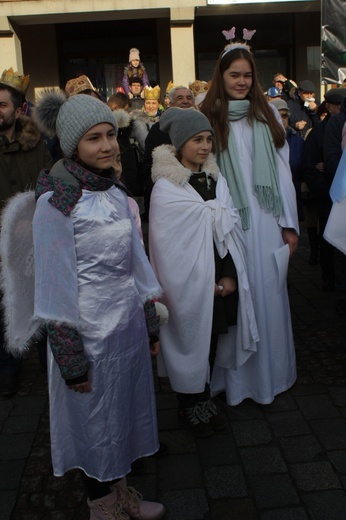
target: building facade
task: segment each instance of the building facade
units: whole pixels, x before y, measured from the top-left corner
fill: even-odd
[[[270,86],[274,73],[281,72],[296,81],[308,79],[320,84],[321,1],[311,0],[281,1],[215,0],[115,0],[0,0],[0,71],[12,67],[20,72],[31,75],[31,84],[28,96],[29,100],[34,102],[41,89],[49,87],[64,87],[68,79],[86,73],[105,97],[109,97],[120,84],[124,66],[128,61],[130,47],[138,48],[151,83],[160,85],[163,92],[170,79],[176,84],[187,84],[197,79],[208,81],[211,77],[216,59],[226,43],[221,31],[235,26],[237,37],[241,40],[243,28],[256,29],[256,33],[251,43],[259,69],[261,81],[264,91]]]

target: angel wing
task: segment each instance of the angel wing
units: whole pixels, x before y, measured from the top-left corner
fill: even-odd
[[[21,355],[28,347],[28,341],[39,331],[39,323],[33,319],[34,309],[34,251],[32,229],[32,222],[36,206],[34,190],[16,195],[9,200],[2,214],[0,244],[1,266],[1,287],[3,295],[3,300],[6,347],[9,352],[16,356]]]

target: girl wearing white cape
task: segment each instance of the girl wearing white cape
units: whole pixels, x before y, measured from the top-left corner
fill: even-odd
[[[124,192],[114,185],[115,176],[113,166],[118,150],[116,137],[117,121],[108,106],[95,98],[83,94],[66,99],[63,94],[49,93],[36,105],[35,116],[41,128],[57,134],[66,159],[56,163],[50,172],[41,171],[36,190],[38,199],[33,225],[35,264],[35,317],[45,322],[49,337],[48,364],[50,410],[51,446],[54,475],[61,476],[71,468],[80,468],[88,496],[91,520],[160,519],[165,509],[160,503],[141,501],[141,495],[127,485],[125,477],[135,459],[153,454],[158,448],[155,400],[148,335],[152,336],[152,352],[157,353],[158,322],[153,299],[160,294],[160,287],[146,257],[131,215],[127,198]]]
[[[179,407],[178,414],[179,421],[195,436],[206,436],[226,426],[225,421],[218,413],[206,387],[210,378],[209,361],[213,366],[216,349],[216,363],[224,367],[236,368],[242,365],[256,350],[258,335],[246,271],[239,216],[232,203],[226,182],[220,173],[214,158],[211,154],[213,131],[206,117],[195,109],[170,108],[160,119],[160,129],[169,133],[173,145],[164,145],[154,149],[152,175],[154,186],[151,198],[149,225],[150,262],[163,289],[163,301],[168,308],[170,316],[169,322],[160,329],[161,352],[158,359],[159,376],[168,375],[172,387],[178,394]]]

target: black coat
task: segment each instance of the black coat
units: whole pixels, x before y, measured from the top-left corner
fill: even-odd
[[[304,106],[304,102],[300,99],[297,93],[297,88],[291,94],[291,98],[287,102],[288,107],[290,111],[289,120],[289,126],[296,130],[296,123],[303,120],[307,123],[304,128],[301,132],[302,137],[305,137],[307,131],[317,125],[320,121],[318,117],[315,112],[311,110]]]
[[[327,124],[331,118],[329,114],[326,118],[313,128],[307,137],[305,144],[303,159],[303,177],[308,187],[311,194],[316,200],[318,202],[329,200],[329,191],[331,183],[331,179],[325,171],[321,171],[316,168],[317,163],[325,163],[324,154],[324,140]]]

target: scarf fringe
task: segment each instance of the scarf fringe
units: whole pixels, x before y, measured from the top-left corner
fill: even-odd
[[[244,207],[242,208],[238,208],[238,211],[241,219],[242,229],[245,230],[249,229],[250,227],[250,216],[249,209],[248,207]]]
[[[276,217],[280,217],[282,212],[282,208],[281,197],[278,195],[274,195],[274,192],[272,188],[267,186],[260,186],[258,185],[254,187],[254,192],[257,199],[261,208],[265,210],[268,213],[272,213]]]

